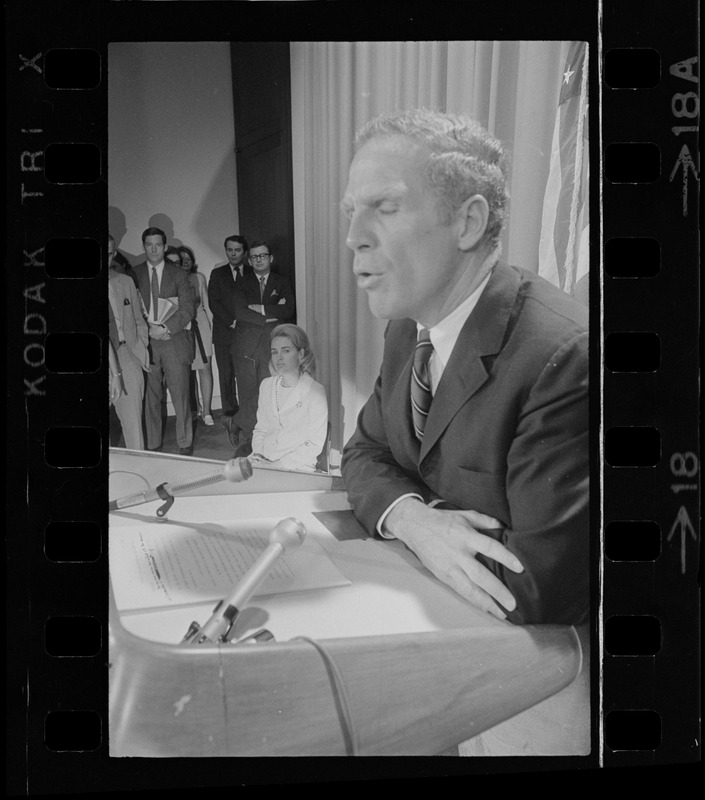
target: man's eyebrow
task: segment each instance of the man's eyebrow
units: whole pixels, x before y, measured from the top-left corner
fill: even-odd
[[[406,187],[402,185],[390,185],[370,193],[359,198],[359,204],[366,206],[374,206],[384,202],[399,202],[403,197]],[[341,200],[340,205],[341,210],[345,212],[353,209],[354,203],[351,199],[346,197]]]

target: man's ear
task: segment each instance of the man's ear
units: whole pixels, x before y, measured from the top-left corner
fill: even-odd
[[[486,230],[489,219],[489,206],[485,197],[478,194],[470,197],[464,201],[458,212],[456,223],[458,227],[458,246],[460,250],[467,251],[474,249],[482,239]]]

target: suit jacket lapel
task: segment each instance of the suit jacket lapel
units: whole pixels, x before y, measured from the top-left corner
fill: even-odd
[[[267,277],[263,295],[263,302],[266,304],[276,304],[278,301],[278,287],[274,275],[271,271]],[[274,303],[269,302],[272,298],[272,294],[276,291]]]
[[[159,295],[161,299],[176,295],[172,270],[176,269],[166,262],[165,262],[162,273]]]
[[[411,371],[416,338],[416,325],[410,320],[406,320],[402,323],[391,322],[391,326],[401,326],[395,331],[397,339],[390,349],[390,358],[401,360],[406,356],[394,383],[390,390],[388,412],[393,419],[404,421],[401,428],[394,426],[393,430],[401,432],[403,441],[413,449],[418,447],[418,441],[415,437],[411,413],[410,398],[410,389]],[[392,336],[391,327],[387,335]]]
[[[457,340],[433,398],[421,445],[420,460],[424,458],[440,437],[458,411],[484,384],[490,377],[482,357],[498,354],[502,348],[519,286],[519,275],[504,265],[498,264],[494,269],[491,277],[475,308],[466,321]]]
[[[108,316],[109,320],[109,338],[116,351],[119,346],[119,334],[112,306],[109,300],[108,304],[109,314]]]
[[[138,264],[134,269],[137,277],[139,290],[145,310],[148,314],[151,310],[151,299],[149,287],[149,274],[148,270],[144,264]]]
[[[112,283],[112,287],[121,318],[121,323],[123,327],[123,334],[125,331],[125,312],[124,308],[125,298],[125,293],[120,281],[115,279]]]

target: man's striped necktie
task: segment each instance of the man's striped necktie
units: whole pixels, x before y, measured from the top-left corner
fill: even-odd
[[[432,399],[430,371],[429,366],[429,360],[433,352],[433,346],[430,340],[430,334],[428,329],[422,328],[419,333],[414,355],[410,388],[412,415],[416,435],[419,440],[423,439],[425,425]]]

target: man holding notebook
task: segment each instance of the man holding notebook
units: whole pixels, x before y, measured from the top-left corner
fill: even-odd
[[[149,329],[150,370],[148,374],[145,398],[146,447],[150,450],[160,450],[162,443],[162,402],[165,382],[173,403],[176,417],[176,438],[182,455],[192,455],[193,429],[191,415],[189,386],[191,367],[195,354],[193,334],[189,325],[195,314],[195,296],[186,274],[182,269],[165,262],[166,234],[161,229],[152,227],[143,232],[142,241],[147,261],[135,267],[139,290],[146,310]]]

